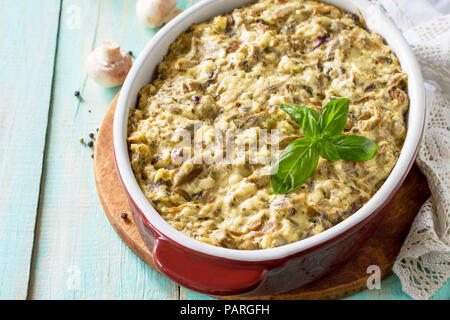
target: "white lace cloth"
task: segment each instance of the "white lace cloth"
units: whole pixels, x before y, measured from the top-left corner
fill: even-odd
[[[422,67],[426,91],[427,125],[416,162],[427,178],[432,195],[421,208],[412,225],[406,240],[394,264],[393,271],[401,280],[403,291],[415,299],[429,299],[450,279],[450,14],[450,0],[373,0],[372,2],[380,6],[401,30],[413,49]]]

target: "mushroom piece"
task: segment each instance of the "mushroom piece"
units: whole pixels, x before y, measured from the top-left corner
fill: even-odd
[[[138,0],[136,7],[136,13],[139,20],[146,26],[152,28],[161,26],[163,24],[168,22],[183,11],[177,7],[177,0]]]
[[[123,83],[132,65],[132,60],[130,54],[121,50],[118,42],[114,41],[105,41],[98,47],[93,50],[89,55],[86,61],[86,69],[89,76],[102,86],[108,88],[119,86]]]

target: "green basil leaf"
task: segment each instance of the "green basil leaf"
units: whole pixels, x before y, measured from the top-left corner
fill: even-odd
[[[375,155],[376,151],[376,144],[368,138],[362,136],[350,135],[342,135],[331,141],[335,147],[341,159],[346,160],[368,160],[372,159]]]
[[[320,155],[324,158],[328,160],[339,160],[341,159],[337,150],[336,146],[330,141],[321,141],[318,143],[319,151]]]
[[[305,114],[310,113],[318,122],[319,116],[319,115],[317,111],[311,108],[306,107],[297,105],[289,105],[283,104],[279,107],[295,120],[298,124],[302,125]]]
[[[311,140],[304,138],[300,138],[290,143],[281,154],[278,160],[272,169],[271,184],[272,188],[276,194],[288,193],[296,189],[306,181],[314,172],[318,164],[319,154],[317,147]]]
[[[313,138],[318,137],[320,132],[317,119],[314,114],[314,113],[318,114],[312,109],[308,109],[313,111],[314,112],[307,111],[309,112],[306,112],[303,118],[302,127],[303,134],[307,137]]]
[[[349,106],[350,100],[347,98],[338,99],[332,100],[325,105],[322,109],[318,122],[321,138],[332,138],[340,134],[344,130],[346,123],[349,110]]]

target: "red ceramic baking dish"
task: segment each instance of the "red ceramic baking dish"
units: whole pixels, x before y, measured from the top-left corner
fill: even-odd
[[[369,29],[382,35],[398,57],[402,67],[409,77],[408,91],[410,99],[410,108],[408,116],[408,129],[405,143],[397,163],[388,178],[371,200],[349,218],[333,227],[319,234],[297,242],[275,248],[260,250],[237,250],[213,246],[188,237],[170,226],[151,205],[139,187],[130,164],[126,139],[129,108],[135,106],[139,90],[150,82],[155,68],[167,52],[168,47],[182,31],[186,30],[191,24],[204,21],[216,15],[226,13],[253,1],[249,0],[204,0],[191,7],[162,28],[151,40],[137,59],[122,88],[115,113],[114,124],[114,148],[117,170],[133,211],[135,220],[158,269],[169,278],[190,289],[212,295],[234,295],[255,296],[281,293],[301,286],[326,274],[345,260],[369,238],[379,225],[385,214],[385,208],[401,185],[415,160],[424,127],[425,115],[424,89],[421,72],[417,62],[407,43],[401,34],[391,22],[377,7],[364,0],[330,0],[325,2],[361,15],[363,16]]]

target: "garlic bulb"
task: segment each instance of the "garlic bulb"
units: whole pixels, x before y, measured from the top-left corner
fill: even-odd
[[[107,88],[115,87],[121,85],[124,81],[132,65],[132,60],[130,54],[121,50],[118,42],[114,41],[105,41],[98,47],[93,50],[89,55],[86,61],[87,74],[99,84]]]
[[[183,11],[177,8],[177,0],[138,0],[136,7],[136,13],[139,20],[145,25],[152,28],[161,26],[163,24],[168,22]]]

